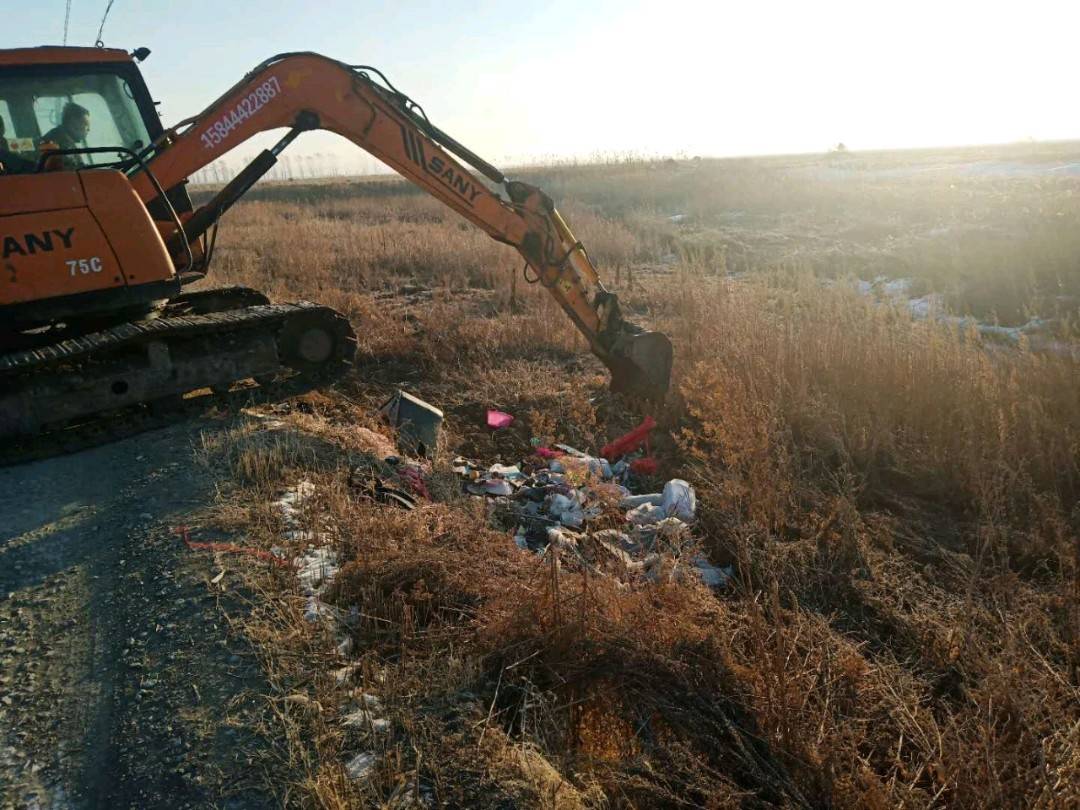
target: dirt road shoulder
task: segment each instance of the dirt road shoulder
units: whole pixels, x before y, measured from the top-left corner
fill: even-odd
[[[192,461],[199,433],[226,429],[226,423],[202,421],[177,426],[72,455],[0,470],[0,728],[0,807],[264,807],[278,804],[264,787],[275,744],[259,733],[265,683],[248,645],[228,629],[225,613],[241,609],[239,599],[209,585],[217,570],[212,556],[187,551],[170,529],[207,506],[215,483]]]

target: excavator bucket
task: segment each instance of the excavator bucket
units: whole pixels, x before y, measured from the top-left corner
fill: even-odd
[[[611,390],[647,400],[662,401],[669,390],[673,353],[672,344],[666,335],[659,332],[645,331],[625,331],[615,342],[605,360],[612,373]]]

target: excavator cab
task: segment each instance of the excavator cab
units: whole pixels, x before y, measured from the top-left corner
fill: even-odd
[[[135,61],[123,50],[91,48],[28,48],[0,52],[0,116],[4,138],[0,150],[0,258],[5,273],[0,288],[0,344],[19,332],[63,322],[68,328],[76,321],[100,324],[144,315],[179,291],[175,262],[162,239],[170,224],[162,199],[147,205],[132,187],[130,177],[144,165],[140,157],[163,129]],[[182,183],[168,194],[173,210],[190,211],[192,206]],[[58,150],[46,156],[42,147]]]
[[[123,50],[90,48],[31,48],[3,52],[0,63],[0,117],[3,121],[5,151],[20,159],[17,167],[5,166],[5,174],[34,172],[39,162],[39,147],[44,140],[54,141],[62,150],[117,147],[139,153],[161,134],[162,126],[135,61]],[[79,141],[64,138],[64,110],[85,109],[90,128]],[[94,152],[71,156],[78,166],[102,166],[117,163],[117,154]]]

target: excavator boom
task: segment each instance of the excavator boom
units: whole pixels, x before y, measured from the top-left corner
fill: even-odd
[[[605,288],[587,252],[544,192],[510,178],[432,124],[421,109],[374,68],[346,64],[312,53],[281,54],[263,62],[200,114],[164,130],[136,63],[149,51],[49,47],[0,50],[0,271],[0,441],[124,422],[102,419],[103,414],[167,409],[209,390],[221,396],[248,379],[270,391],[321,384],[344,374],[354,361],[356,338],[348,319],[330,308],[306,302],[273,304],[261,292],[243,288],[183,289],[207,275],[214,251],[211,230],[300,134],[316,128],[335,132],[375,156],[497,240],[513,247],[524,257],[526,276],[551,294],[612,373],[612,388],[649,400],[663,399],[669,384],[673,348],[664,334],[642,330],[622,318],[617,297]],[[184,184],[191,175],[258,133],[283,129],[286,133],[199,208],[194,210]]]
[[[519,250],[534,278],[546,288],[586,338],[591,349],[612,371],[612,389],[651,399],[662,398],[668,389],[672,356],[670,341],[661,334],[642,330],[623,320],[616,296],[604,288],[594,265],[547,195],[529,184],[512,180],[430,123],[419,106],[394,88],[375,68],[348,65],[311,52],[278,55],[262,63],[200,114],[179,123],[156,141],[144,170],[132,178],[137,193],[147,204],[198,170],[256,134],[281,127],[291,131],[275,149],[263,153],[235,182],[184,221],[184,234],[174,234],[188,244],[196,239],[274,163],[278,152],[302,131],[318,128],[337,133],[372,154],[494,238]]]

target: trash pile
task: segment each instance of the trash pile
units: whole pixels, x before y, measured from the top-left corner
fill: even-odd
[[[672,478],[657,492],[638,492],[659,470],[651,451],[650,435],[658,423],[648,416],[637,427],[604,446],[596,456],[568,445],[533,439],[531,453],[516,464],[485,464],[462,457],[454,458],[453,467],[468,494],[488,501],[492,522],[511,533],[517,546],[542,556],[555,555],[566,567],[613,576],[625,586],[637,578],[649,582],[680,580],[692,573],[712,589],[726,586],[733,575],[731,568],[719,568],[708,563],[691,531],[696,519],[696,495],[690,483]],[[349,481],[361,496],[409,510],[432,498],[424,481],[431,463],[410,456],[430,456],[438,445],[443,411],[408,392],[399,389],[381,408],[385,420],[396,430],[398,446],[404,455],[385,457],[382,475],[396,476],[397,483],[379,477],[366,467],[356,468]],[[483,418],[491,431],[506,430],[515,423],[514,415],[489,407]]]
[[[516,465],[484,464],[458,456],[454,461],[454,471],[463,478],[466,493],[489,500],[492,521],[512,532],[517,546],[543,556],[554,554],[569,567],[612,576],[624,584],[638,578],[653,582],[680,580],[692,571],[712,589],[726,586],[733,571],[712,566],[701,553],[691,529],[696,519],[696,495],[692,486],[682,479],[670,479],[659,492],[635,494],[644,477],[655,472],[658,465],[649,453],[649,433],[657,424],[649,417],[634,430],[604,447],[598,457],[561,443],[548,447],[534,440],[532,453]]]

